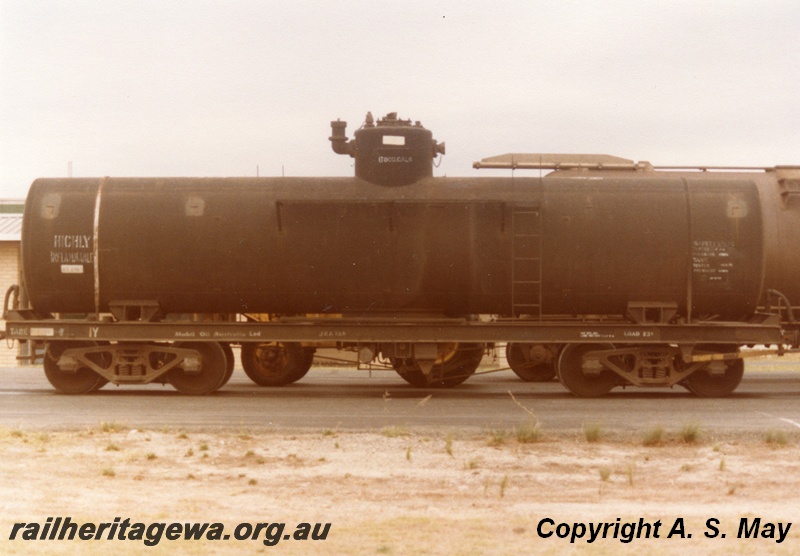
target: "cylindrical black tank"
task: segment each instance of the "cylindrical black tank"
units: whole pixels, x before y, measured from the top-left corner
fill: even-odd
[[[380,187],[357,178],[295,178],[41,179],[33,183],[26,203],[22,242],[25,282],[34,309],[52,312],[105,312],[113,302],[156,301],[166,313],[214,313],[263,312],[293,314],[331,312],[369,316],[408,311],[454,315],[534,313],[525,305],[539,305],[538,314],[624,314],[631,302],[675,303],[682,315],[739,319],[753,313],[765,288],[765,238],[764,225],[759,187],[776,188],[774,181],[759,182],[740,175],[717,178],[656,172],[588,173],[561,171],[544,178],[427,178],[402,188]],[[780,281],[788,296],[799,296],[798,285]],[[797,211],[774,211],[782,218],[798,219]]]
[[[25,283],[33,308],[43,312],[108,312],[110,305],[158,305],[164,313],[343,313],[366,316],[411,313],[447,315],[624,315],[633,307],[674,307],[682,318],[745,319],[754,312],[767,289],[777,289],[797,305],[800,294],[800,169],[773,169],[763,173],[665,172],[643,165],[624,170],[560,170],[541,178],[431,178],[433,158],[445,151],[420,124],[398,119],[393,112],[375,124],[370,114],[350,142],[345,135],[346,122],[332,122],[332,150],[356,158],[356,178],[151,178],[39,179],[32,185],[25,207],[22,248]]]

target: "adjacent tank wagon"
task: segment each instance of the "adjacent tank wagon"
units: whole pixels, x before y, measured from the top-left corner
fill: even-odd
[[[22,235],[23,284],[30,308],[9,311],[8,336],[50,344],[44,360],[47,376],[59,391],[87,392],[109,381],[117,383],[169,382],[186,393],[208,393],[225,384],[233,366],[230,344],[241,344],[244,370],[260,385],[281,385],[300,379],[309,368],[315,347],[326,345],[357,351],[361,363],[383,358],[407,381],[418,386],[454,386],[473,374],[487,345],[507,344],[508,362],[521,377],[534,381],[557,377],[577,395],[600,395],[619,385],[682,385],[701,395],[726,395],[735,389],[743,370],[739,347],[751,344],[797,346],[797,326],[791,306],[800,296],[800,166],[749,169],[661,168],[605,155],[515,154],[483,159],[475,167],[511,169],[507,177],[433,177],[433,161],[446,150],[422,125],[390,115],[375,122],[370,114],[351,140],[342,121],[331,122],[333,152],[355,158],[354,178],[89,178],[35,180],[26,201]],[[554,170],[542,177],[521,176],[524,169]]]

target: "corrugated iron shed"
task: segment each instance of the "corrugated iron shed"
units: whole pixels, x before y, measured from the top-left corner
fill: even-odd
[[[22,214],[0,214],[0,241],[20,241],[21,237],[22,218]]]

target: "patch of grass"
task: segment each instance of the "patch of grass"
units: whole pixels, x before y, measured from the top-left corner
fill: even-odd
[[[452,433],[448,433],[446,438],[445,441],[445,451],[450,457],[454,457],[453,452],[453,435]]]
[[[505,429],[493,429],[488,432],[487,444],[492,447],[497,447],[505,444],[508,439],[510,435],[509,431]]]
[[[400,426],[388,426],[381,429],[381,434],[386,437],[391,438],[410,436],[410,432],[404,427]]]
[[[662,444],[664,440],[664,436],[665,432],[664,428],[660,425],[656,425],[651,427],[644,433],[642,441],[644,446],[658,446]]]
[[[412,450],[411,446],[408,446],[406,450],[406,460],[409,462],[413,461],[412,460]]]
[[[500,487],[499,494],[500,498],[503,498],[505,494],[506,488],[508,487],[509,483],[509,479],[508,475],[504,475],[504,476],[500,483]]]
[[[102,476],[109,477],[114,477],[116,474],[113,468],[106,468],[101,471]]]
[[[596,422],[591,423],[585,423],[583,426],[583,430],[584,436],[587,442],[598,442],[602,434],[602,428],[600,424]]]
[[[701,429],[699,424],[691,422],[683,425],[680,433],[680,437],[683,442],[687,444],[692,444],[698,442],[700,438],[701,434]]]
[[[157,459],[157,455],[154,453],[151,452],[146,455],[146,459],[148,460],[152,460]]]
[[[187,434],[185,433],[181,433],[176,437],[179,439],[180,439],[184,440],[189,438]]]
[[[720,459],[719,467],[719,471],[725,471],[726,467],[726,465],[725,458],[724,457]]]
[[[123,431],[124,427],[116,423],[112,422],[102,422],[99,427],[101,432],[108,433],[114,433]]]
[[[198,449],[200,450],[198,451],[208,451],[209,449],[209,447],[207,443],[201,443]]]
[[[516,438],[519,443],[535,443],[540,439],[541,433],[541,429],[539,423],[532,420],[513,430]]]
[[[106,446],[105,451],[120,451],[121,449],[119,446],[113,443],[111,443]]]
[[[480,457],[474,457],[476,458],[472,458],[464,463],[464,469],[467,470],[474,470],[478,468],[482,460]]]
[[[257,484],[259,482],[255,479],[251,479],[253,478],[249,479],[248,484],[249,485],[253,486]]]
[[[633,464],[628,464],[626,470],[626,474],[628,481],[629,486],[634,486],[634,474],[635,468]]]
[[[612,469],[610,467],[604,466],[599,468],[599,474],[601,481],[606,482],[609,480],[612,473]]]
[[[782,430],[770,430],[765,433],[764,438],[765,442],[770,445],[782,447],[786,446],[788,442],[788,438],[786,433]]]
[[[194,450],[191,448],[190,447],[184,455],[186,457],[192,457],[194,454]]]

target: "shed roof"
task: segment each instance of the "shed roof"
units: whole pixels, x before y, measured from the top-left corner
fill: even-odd
[[[0,214],[0,241],[21,241],[22,214]]]

